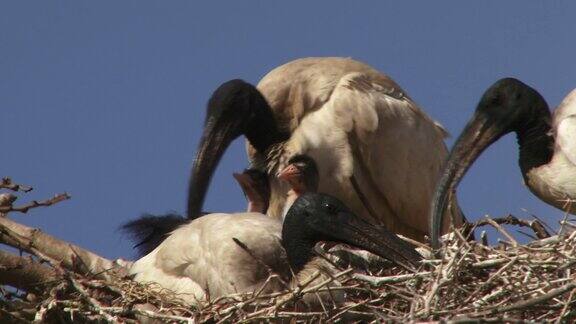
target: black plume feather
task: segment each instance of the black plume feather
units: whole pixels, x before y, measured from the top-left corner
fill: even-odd
[[[150,214],[144,214],[137,219],[129,221],[121,226],[120,229],[123,233],[127,234],[135,244],[133,248],[137,249],[138,257],[143,257],[152,251],[162,243],[170,233],[182,225],[188,223],[187,219],[177,214],[170,213],[168,214],[158,216]]]

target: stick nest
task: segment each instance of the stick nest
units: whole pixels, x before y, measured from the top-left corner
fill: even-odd
[[[576,233],[550,236],[539,222],[522,220],[511,216],[501,219],[483,219],[474,226],[493,226],[503,238],[496,246],[465,240],[459,231],[445,239],[441,249],[441,257],[428,256],[417,273],[412,273],[358,252],[352,252],[346,257],[337,246],[327,253],[320,253],[340,267],[341,272],[332,278],[341,284],[335,288],[330,282],[315,286],[303,282],[295,288],[269,294],[259,291],[211,299],[196,306],[185,305],[175,294],[150,284],[139,284],[124,275],[127,265],[106,260],[89,253],[79,253],[79,247],[74,247],[74,254],[60,259],[53,250],[59,253],[65,249],[42,249],[42,242],[26,237],[28,233],[38,239],[38,231],[29,231],[21,225],[0,217],[0,242],[29,253],[25,257],[0,253],[0,283],[7,284],[9,274],[18,274],[30,280],[31,272],[20,270],[35,269],[38,278],[52,278],[32,284],[26,283],[24,290],[0,286],[0,322],[21,323],[37,322],[48,323],[114,323],[157,322],[161,323],[276,322],[284,320],[294,322],[383,322],[415,322],[437,320],[457,322],[481,321],[510,322],[543,321],[570,322],[576,320],[576,305],[574,301],[576,286]],[[318,296],[318,293],[336,289],[345,291],[345,302],[340,304],[325,300],[313,309],[302,300],[304,295]],[[502,225],[530,227],[538,238],[526,244],[520,244],[500,225]],[[87,274],[76,264],[97,259],[93,264],[121,265],[106,275],[101,272]],[[15,191],[22,189],[5,180],[3,185]],[[35,202],[34,207],[47,206],[50,202]],[[10,206],[14,199],[7,197],[5,205]]]
[[[302,295],[327,290],[326,286],[310,287],[303,285],[295,289],[267,295],[252,293],[235,295],[217,299],[197,307],[188,306],[168,291],[159,291],[158,287],[136,283],[126,278],[99,280],[62,270],[61,280],[45,284],[44,294],[37,295],[5,291],[1,303],[1,312],[14,323],[34,321],[65,323],[90,322],[132,322],[153,319],[163,322],[243,322],[288,319],[299,321],[385,321],[414,322],[437,319],[460,321],[479,319],[498,321],[569,321],[575,318],[576,310],[573,298],[576,287],[574,275],[576,270],[575,236],[554,236],[522,245],[506,244],[495,247],[454,239],[443,244],[444,256],[440,259],[428,259],[420,271],[414,274],[380,263],[380,270],[374,270],[376,264],[368,265],[363,269],[344,270],[336,280],[342,283],[341,289],[346,290],[346,303],[338,305],[326,300],[321,309],[309,310],[301,301]]]

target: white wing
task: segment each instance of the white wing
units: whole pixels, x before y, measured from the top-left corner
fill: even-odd
[[[412,237],[422,238],[428,231],[429,207],[438,177],[447,152],[443,139],[446,135],[445,131],[418,108],[400,89],[380,84],[365,74],[355,72],[346,75],[340,79],[327,102],[319,109],[306,115],[294,132],[287,147],[288,154],[307,153],[319,163],[320,179],[320,191],[332,194],[342,199],[355,211],[371,221],[375,218],[393,231]]]
[[[239,213],[237,214],[212,214],[201,217],[175,231],[156,249],[148,255],[135,262],[131,270],[138,282],[156,282],[161,286],[181,294],[184,299],[192,303],[205,298],[205,291],[209,290],[212,298],[231,293],[251,290],[268,277],[268,271],[234,242],[234,237],[246,245],[263,262],[276,269],[277,263],[282,261],[282,249],[280,243],[281,224],[275,220],[258,213]]]
[[[576,88],[568,94],[554,112],[555,140],[557,146],[570,161],[572,164],[576,165]]]
[[[576,166],[576,114],[574,115],[570,115],[560,121],[557,126],[556,131],[556,142],[557,146],[562,152],[570,161],[570,162]]]
[[[271,71],[259,82],[258,87],[271,106],[277,121],[282,128],[292,132],[287,154],[271,163],[248,145],[248,154],[254,164],[274,168],[284,166],[290,153],[307,153],[317,160],[320,170],[320,190],[338,197],[357,213],[369,220],[377,219],[391,229],[417,239],[423,240],[423,234],[428,232],[428,219],[429,207],[441,167],[447,154],[443,139],[446,133],[441,126],[426,116],[392,79],[363,63],[347,58],[304,58],[287,63]],[[272,192],[268,214],[279,218],[285,203],[285,195],[289,187],[271,178]],[[450,209],[458,224],[461,219],[461,214],[454,198]],[[450,217],[445,217],[447,224]]]

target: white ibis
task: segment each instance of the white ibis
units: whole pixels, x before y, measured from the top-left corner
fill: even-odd
[[[424,113],[393,80],[365,64],[346,58],[305,58],[288,63],[275,69],[263,78],[257,88],[243,81],[233,80],[222,84],[214,93],[209,101],[204,131],[192,171],[189,192],[188,218],[193,219],[200,213],[210,179],[220,159],[230,142],[241,135],[245,135],[250,145],[249,154],[254,167],[266,171],[271,182],[271,194],[268,215],[279,219],[285,207],[289,186],[275,178],[276,173],[285,167],[289,157],[299,154],[307,154],[315,160],[320,171],[319,191],[330,194],[342,200],[360,217],[376,225],[384,225],[391,231],[421,241],[428,232],[428,217],[433,194],[447,151],[443,140],[446,134],[443,128]],[[448,212],[458,225],[464,219],[454,199]],[[441,230],[448,231],[447,221]]]
[[[267,267],[273,270],[293,286],[310,278],[313,274],[320,273],[319,277],[312,281],[312,285],[323,281],[337,271],[326,261],[313,255],[313,247],[319,241],[337,241],[365,249],[390,260],[395,263],[412,270],[418,266],[421,257],[414,249],[388,231],[377,229],[359,218],[346,208],[339,200],[325,194],[305,193],[296,200],[286,216],[283,226],[280,220],[256,213],[216,214],[204,215],[177,229],[152,252],[135,262],[131,270],[135,280],[142,282],[154,282],[179,294],[182,299],[192,304],[206,299],[206,290],[214,298],[228,294],[259,290],[276,291],[284,288],[279,282],[266,282],[269,275]],[[337,291],[331,294],[336,302],[343,298],[342,292]],[[297,277],[292,277],[290,268]]]
[[[570,213],[576,212],[576,208],[566,201],[576,200],[576,90],[572,91],[562,102],[556,110],[552,119],[547,103],[543,97],[534,89],[518,80],[511,78],[505,78],[494,83],[483,95],[472,118],[465,127],[452,149],[434,198],[431,219],[431,236],[434,247],[438,247],[438,238],[449,193],[453,191],[472,164],[485,149],[504,135],[512,132],[516,133],[519,146],[519,164],[525,183],[538,198],[555,207]]]

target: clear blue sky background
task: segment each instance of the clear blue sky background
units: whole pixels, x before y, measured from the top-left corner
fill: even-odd
[[[35,209],[27,215],[13,214],[12,218],[110,257],[134,256],[129,243],[117,230],[120,224],[145,212],[184,211],[189,170],[203,122],[206,101],[217,85],[231,78],[241,78],[254,83],[274,67],[297,58],[311,56],[347,56],[359,59],[392,76],[425,110],[456,137],[472,113],[481,94],[493,81],[505,76],[516,76],[539,90],[553,107],[576,85],[575,1],[503,1],[481,2],[443,1],[208,1],[201,3],[184,1],[1,1],[0,5],[0,175],[35,186],[34,192],[21,198],[20,202],[46,198],[58,192],[69,192],[73,199],[48,209]],[[472,220],[485,214],[500,215],[510,212],[526,217],[523,208],[554,222],[563,214],[539,201],[523,186],[517,163],[517,147],[511,135],[490,149],[473,168],[459,188],[460,205]],[[243,140],[237,141],[227,153],[217,173],[206,204],[207,211],[236,211],[245,209],[244,199],[230,174],[246,166]]]

